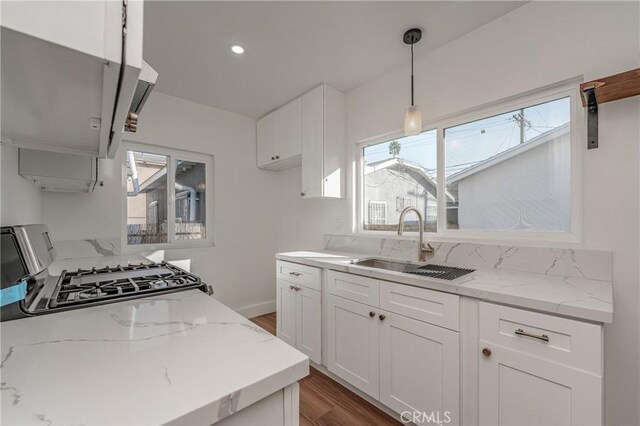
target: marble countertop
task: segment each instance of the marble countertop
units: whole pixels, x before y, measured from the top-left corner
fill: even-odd
[[[373,257],[372,255],[325,250],[280,253],[275,256],[278,259],[390,281],[491,301],[580,319],[603,323],[613,323],[612,282],[583,278],[554,276],[549,274],[482,268],[477,268],[473,273],[451,281],[423,277],[397,272],[354,265],[351,261]]]
[[[199,290],[181,292],[150,297],[1,323],[1,405],[0,424],[68,424],[140,425],[163,424],[211,424],[299,380],[308,374],[308,358],[304,355]],[[58,267],[67,267],[75,262],[59,262]],[[86,268],[91,263],[83,259],[81,265]],[[103,260],[113,264],[114,258]]]

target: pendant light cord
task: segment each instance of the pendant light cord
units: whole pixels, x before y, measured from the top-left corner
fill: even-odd
[[[414,106],[414,43],[412,43],[411,46],[411,105]]]

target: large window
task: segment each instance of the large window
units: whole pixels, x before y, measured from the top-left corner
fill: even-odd
[[[416,136],[389,139],[362,146],[361,154],[359,210],[362,231],[397,232],[400,211],[409,206],[417,208],[423,214],[425,231],[461,235],[466,231],[470,234],[497,235],[551,234],[566,235],[577,232],[575,201],[571,193],[578,193],[574,124],[576,97],[575,92],[570,90],[556,92],[487,108],[485,113],[477,112],[432,123],[433,129]],[[418,230],[417,215],[410,213],[405,222],[408,231]]]
[[[126,240],[128,245],[181,243],[187,241],[212,242],[208,208],[211,204],[209,198],[211,189],[207,183],[210,179],[212,160],[211,156],[147,147],[139,148],[131,146],[127,151],[126,168]]]

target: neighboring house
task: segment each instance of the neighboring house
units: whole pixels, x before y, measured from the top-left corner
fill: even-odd
[[[569,162],[555,163],[553,159],[570,158],[570,131],[568,123],[537,136],[448,177],[446,181],[447,197],[447,220],[449,229],[517,229],[570,231],[571,207],[570,199],[571,179]],[[398,224],[400,213],[407,206],[416,206],[426,219],[426,229],[435,231],[437,216],[437,183],[421,165],[398,158],[391,158],[364,165],[364,212],[366,230],[394,230]],[[417,230],[417,221],[415,215],[409,215],[406,222],[408,230]]]
[[[570,158],[571,145],[569,122],[537,136],[523,144],[517,145],[447,178],[447,191],[454,197],[454,201],[447,203],[448,228],[473,229],[522,229],[546,231],[570,231],[571,213],[571,174],[569,161],[558,162],[553,160]]]
[[[166,241],[167,227],[167,171],[166,162],[140,161],[136,157],[136,163],[138,176],[139,190],[135,194],[132,179],[128,179],[127,217],[129,244],[154,243]],[[205,237],[205,214],[206,196],[204,164],[185,161],[180,161],[176,166],[176,170],[174,195],[176,228],[175,232],[177,240],[196,239],[201,239]]]
[[[421,165],[398,158],[393,158],[364,165],[365,200],[364,201],[366,222],[365,229],[370,230],[393,230],[398,223],[400,214],[405,207],[414,206],[420,211],[425,219],[427,229],[435,231],[435,227],[437,216],[437,205],[436,201],[437,187],[435,180],[428,175]],[[408,231],[417,229],[417,217],[413,214],[409,214],[406,221]]]

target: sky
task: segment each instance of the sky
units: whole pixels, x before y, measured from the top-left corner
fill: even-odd
[[[506,113],[445,129],[445,157],[446,177],[483,161],[520,143],[520,133],[519,118],[520,110]],[[529,107],[524,109],[525,128],[524,137],[525,143],[538,135],[569,122],[570,116],[570,98],[568,97]],[[422,165],[430,176],[435,178],[437,161],[436,148],[436,130],[430,130],[419,135],[394,139],[401,143],[400,158]],[[390,141],[364,148],[364,158],[366,164],[390,158],[388,146]]]

